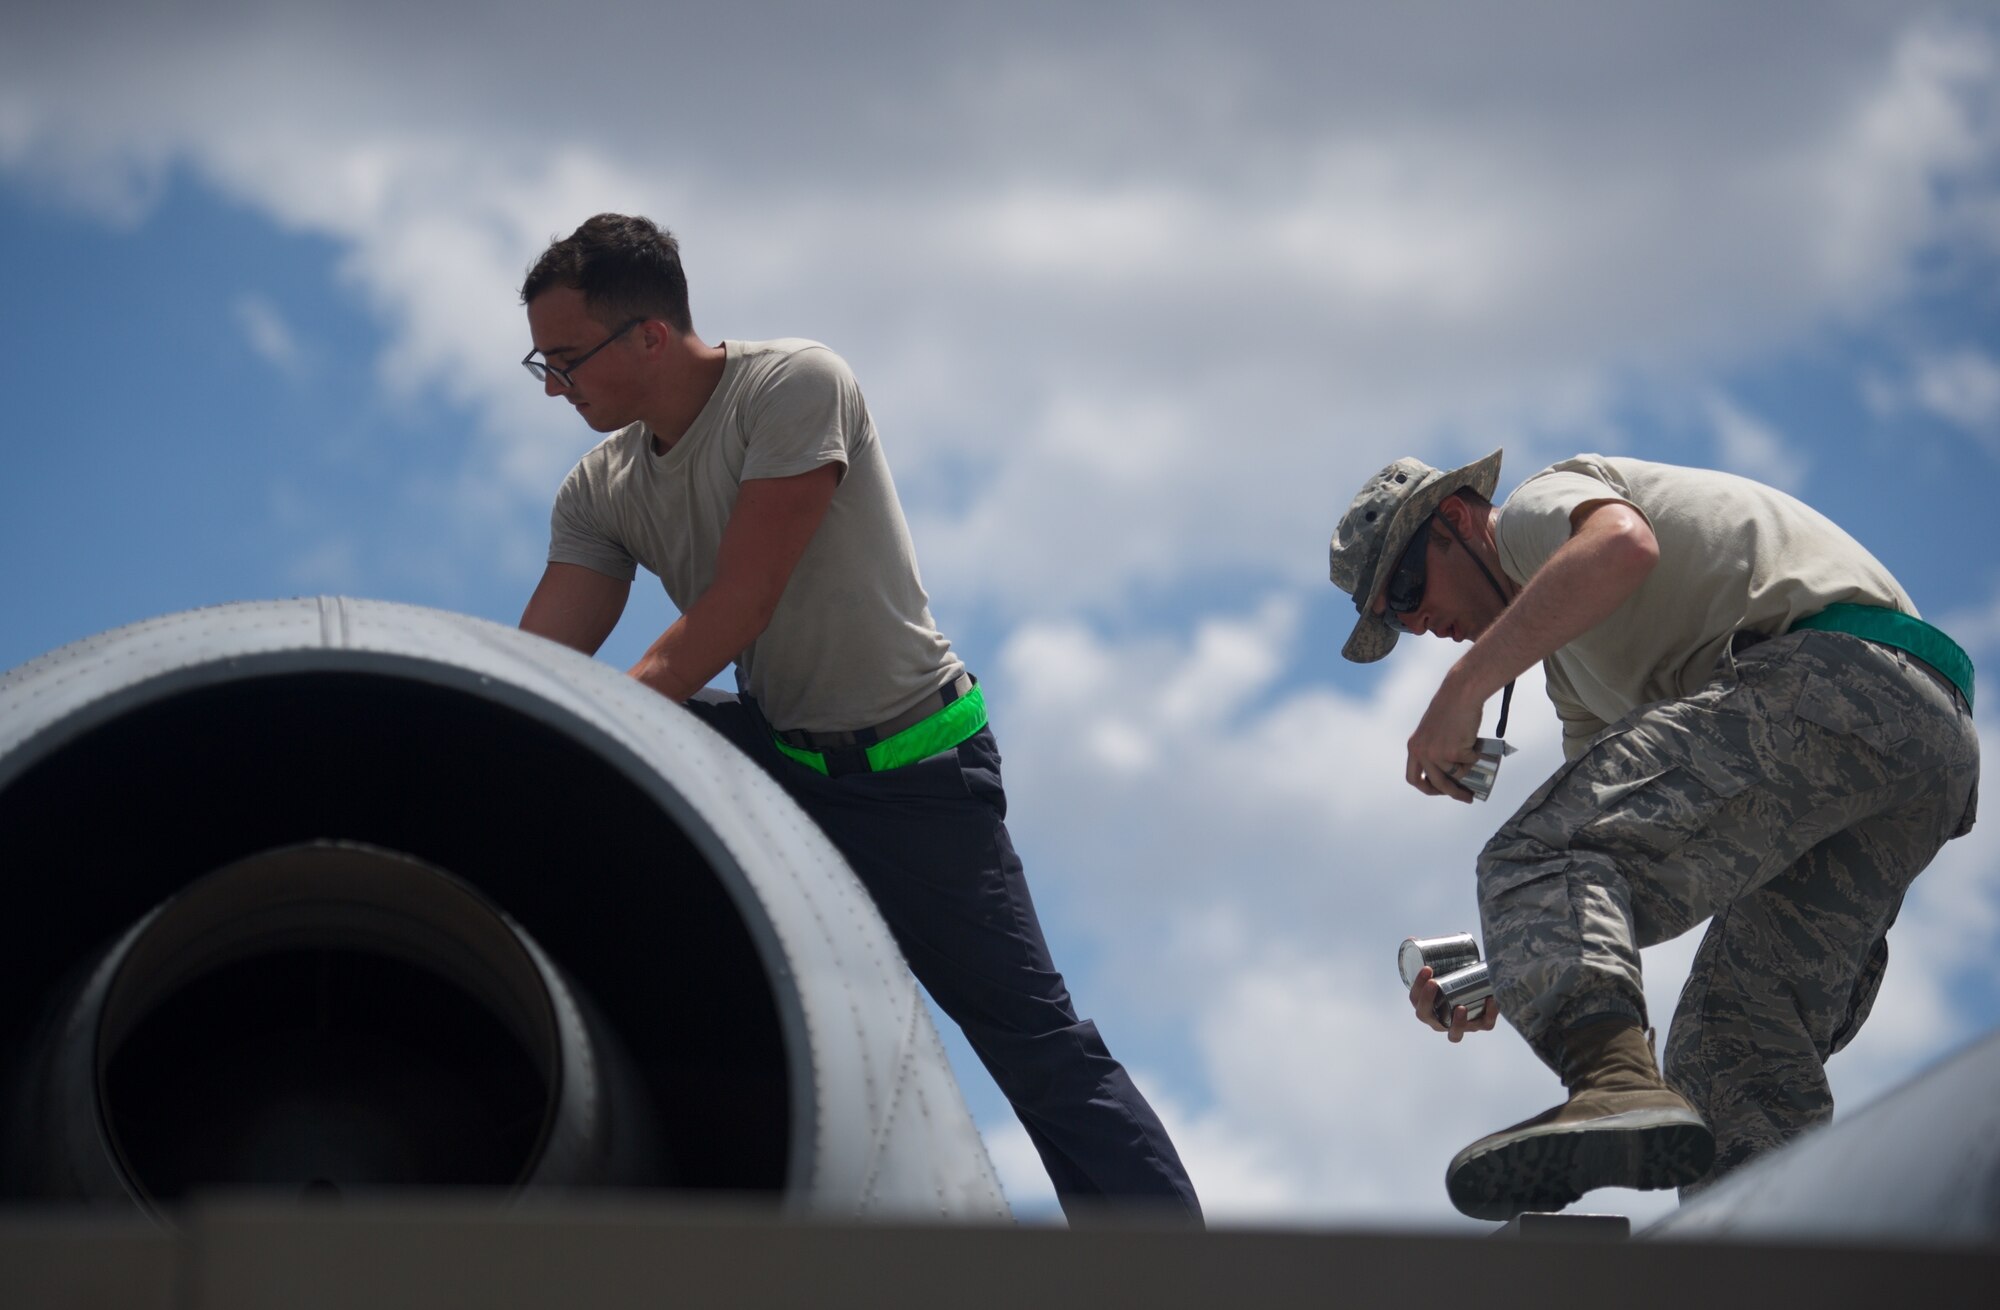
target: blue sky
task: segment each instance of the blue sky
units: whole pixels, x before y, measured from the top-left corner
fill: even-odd
[[[1989,524],[2000,437],[2000,25],[1980,6],[1763,6],[1362,6],[1141,6],[980,8],[582,6],[555,43],[534,6],[303,12],[195,5],[169,23],[141,7],[90,4],[30,15],[0,53],[0,234],[14,255],[0,326],[8,398],[0,492],[0,668],[108,627],[199,604],[325,591],[409,601],[513,622],[540,568],[550,494],[590,437],[514,365],[528,343],[514,288],[541,244],[602,208],[645,212],[679,231],[705,338],[818,337],[854,364],[896,470],[940,623],[990,688],[1016,829],[1055,949],[1077,995],[1164,1110],[1213,1213],[1237,1220],[1453,1224],[1437,1177],[1465,1139],[1546,1105],[1556,1084],[1507,1033],[1449,1050],[1406,1018],[1390,959],[1402,935],[1472,928],[1471,857],[1558,754],[1540,687],[1523,682],[1512,735],[1522,746],[1490,807],[1446,807],[1402,786],[1400,748],[1450,652],[1412,649],[1365,670],[1337,659],[1351,611],[1324,579],[1326,534],[1365,475],[1405,452],[1445,464],[1505,446],[1502,491],[1547,460],[1588,449],[1732,468],[1795,491],[1858,535],[1982,664],[2000,666],[2000,566]],[[1850,1106],[2000,1022],[2000,841],[1990,820],[1921,879],[1892,938],[1892,976],[1870,1027],[1832,1067]],[[1044,1214],[1046,1191],[999,1097],[955,1047],[971,1102],[1018,1204]],[[673,616],[663,594],[643,585],[604,658],[623,665]],[[1649,988],[1664,1022],[1693,939],[1649,952]]]

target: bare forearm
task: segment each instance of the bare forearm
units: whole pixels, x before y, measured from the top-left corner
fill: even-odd
[[[807,473],[776,479],[745,480],[718,549],[716,575],[710,586],[628,672],[631,676],[676,701],[686,701],[760,636],[769,624],[812,537],[826,513],[839,480],[841,466],[827,464]]]
[[[1456,696],[1479,704],[1517,677],[1605,620],[1637,590],[1658,560],[1658,548],[1650,530],[1639,516],[1598,514],[1555,553],[1447,674],[1445,685]]]
[[[771,615],[761,605],[711,589],[656,640],[628,672],[633,678],[676,701],[686,701],[724,669],[761,634]]]
[[[1491,695],[1527,669],[1602,622],[1637,590],[1658,560],[1658,543],[1642,514],[1622,500],[1582,506],[1572,513],[1572,534],[1478,636],[1469,651],[1449,670],[1408,742],[1405,780],[1421,791],[1470,803],[1473,795],[1458,780],[1476,757],[1474,746],[1484,704]]]

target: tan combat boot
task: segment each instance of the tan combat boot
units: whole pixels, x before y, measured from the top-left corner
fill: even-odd
[[[1613,1018],[1583,1024],[1565,1034],[1563,1069],[1569,1099],[1563,1105],[1470,1144],[1454,1158],[1447,1170],[1447,1191],[1459,1211],[1476,1218],[1503,1221],[1525,1211],[1557,1211],[1598,1187],[1617,1186],[1647,1190],[1683,1185],[1706,1175],[1714,1158],[1714,1136],[1694,1109],[1661,1079],[1643,1031],[1632,1020]]]

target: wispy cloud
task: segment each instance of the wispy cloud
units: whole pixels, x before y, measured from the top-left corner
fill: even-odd
[[[1706,407],[1715,436],[1721,466],[1728,470],[1795,493],[1802,489],[1811,465],[1804,453],[1788,444],[1778,432],[1747,413],[1727,398],[1718,394],[1709,396]]]
[[[2000,574],[1993,574],[1989,569],[1989,577],[1979,580],[1966,579],[1976,587],[1978,581],[1985,581],[1987,593],[1984,597],[1969,599],[1955,606],[1935,621],[1965,649],[1977,656],[2000,654]]]
[[[1932,413],[2000,446],[2000,362],[1983,350],[1970,346],[1918,360],[1910,389],[1916,401]]]
[[[45,16],[1,57],[5,168],[141,206],[164,168],[184,168],[286,226],[335,240],[347,278],[384,323],[383,384],[438,393],[480,416],[464,461],[467,512],[540,503],[575,449],[550,439],[549,409],[508,370],[523,341],[514,286],[540,243],[602,207],[651,211],[681,229],[694,279],[696,322],[713,335],[819,334],[856,361],[910,487],[950,473],[957,502],[921,526],[931,575],[1010,616],[1101,605],[1127,588],[1243,568],[1285,575],[1327,514],[1310,496],[1270,497],[1273,476],[1314,488],[1345,486],[1391,457],[1462,432],[1594,432],[1625,398],[1620,380],[1724,369],[1832,316],[1865,314],[1904,291],[1915,258],[1994,196],[1993,35],[1950,18],[1842,7],[1838,23],[1727,16],[1783,31],[1790,58],[1778,79],[1748,40],[1710,41],[1723,9],[1611,5],[1546,29],[1470,9],[1456,19],[1482,59],[1467,66],[1436,52],[1402,9],[1335,6],[1303,23],[1291,6],[1245,6],[1223,25],[1197,5],[1069,16],[1059,43],[1029,24],[912,22],[862,8],[782,33],[729,9],[686,20],[675,77],[695,102],[732,106],[713,131],[662,135],[645,116],[600,115],[584,147],[510,87],[568,85],[541,58],[530,7],[450,31],[468,74],[437,70],[422,36],[451,20],[399,14],[390,44],[364,5],[235,20],[214,9],[166,25],[134,12],[146,41],[97,42],[92,25]],[[651,11],[636,7],[590,86],[652,78]],[[1739,422],[1727,428],[1744,465],[1791,476],[1797,460]],[[826,84],[828,47],[897,75]],[[274,360],[289,356],[268,305],[245,318]],[[713,52],[737,49],[753,32],[763,57],[754,72]],[[1206,71],[1195,87],[1171,63],[1197,49]]]
[[[357,543],[350,538],[336,537],[323,540],[292,561],[286,571],[287,580],[304,590],[332,594],[348,594],[355,591],[358,581],[366,575],[361,566]]]
[[[1863,380],[1863,395],[1875,413],[1891,417],[1914,412],[1931,416],[1960,429],[1981,443],[1989,454],[2000,459],[2000,362],[1987,349],[1970,343],[1947,349],[1919,352],[1910,359],[1905,370],[1896,373],[1878,366]]]
[[[252,293],[243,293],[232,302],[232,312],[252,350],[261,358],[287,376],[298,377],[306,371],[307,359],[299,341],[280,311],[265,297]]]

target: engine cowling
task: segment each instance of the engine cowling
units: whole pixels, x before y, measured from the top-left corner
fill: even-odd
[[[835,850],[772,780],[691,715],[603,665],[513,629],[433,610],[337,597],[223,606],[155,619],[84,640],[0,676],[0,872],[9,887],[0,1041],[9,1113],[0,1186],[13,1197],[161,1206],[202,1187],[245,1187],[314,1193],[408,1186],[665,1188],[765,1195],[807,1212],[998,1217],[1006,1206],[920,999],[885,926]]]

